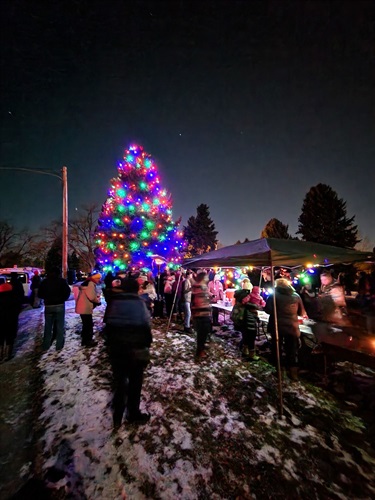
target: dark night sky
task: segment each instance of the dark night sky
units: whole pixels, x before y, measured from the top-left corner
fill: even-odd
[[[1,165],[58,170],[65,164],[68,168],[70,214],[74,215],[76,206],[105,202],[110,178],[116,175],[116,165],[129,143],[138,142],[157,160],[163,184],[172,192],[175,220],[180,216],[184,225],[200,203],[207,203],[220,240],[225,246],[243,238],[257,239],[268,220],[275,217],[288,225],[291,233],[296,231],[304,197],[310,188],[320,182],[328,184],[347,202],[347,216],[354,216],[361,235],[375,245],[375,140],[375,3],[371,1],[249,1],[127,1],[57,0],[31,2],[27,0],[3,0],[1,27]],[[0,170],[0,217],[19,227],[40,228],[61,215],[61,191],[57,179],[41,175]]]

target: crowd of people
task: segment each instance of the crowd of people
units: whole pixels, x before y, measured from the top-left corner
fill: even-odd
[[[140,411],[140,401],[144,370],[150,359],[149,349],[152,342],[152,318],[172,318],[183,325],[183,332],[196,335],[196,347],[195,354],[197,361],[207,357],[207,341],[214,328],[220,326],[218,302],[223,301],[225,291],[219,275],[211,270],[171,270],[167,268],[155,276],[151,272],[145,273],[141,271],[107,273],[104,279],[99,272],[94,272],[79,285],[75,294],[75,311],[81,318],[81,346],[88,349],[95,346],[93,322],[93,310],[100,304],[103,296],[106,304],[103,320],[105,325],[104,334],[114,378],[113,417],[114,426],[119,428],[125,415],[128,422],[146,423],[150,416]],[[271,342],[271,361],[276,367],[278,359],[287,372],[291,380],[298,380],[298,358],[300,331],[300,318],[315,320],[317,329],[328,331],[331,326],[346,326],[348,321],[347,305],[344,286],[326,269],[320,276],[320,287],[318,291],[306,283],[298,289],[298,293],[287,278],[281,276],[275,280],[274,293],[265,296],[262,287],[252,284],[250,277],[244,277],[239,288],[234,292],[234,304],[231,317],[235,330],[241,333],[240,351],[244,361],[255,362],[259,360],[255,344],[260,322],[258,312],[264,310],[269,316],[267,329]],[[35,273],[31,305],[35,308],[44,303],[44,330],[42,348],[46,352],[54,343],[57,352],[65,346],[65,302],[71,297],[71,289],[57,267],[49,271],[43,280]],[[18,326],[18,319],[24,300],[24,293],[22,284],[14,272],[9,283],[0,279],[0,357],[2,361],[11,359]],[[366,329],[368,333],[375,333],[375,281],[373,275],[362,273],[359,278],[356,302],[366,319]]]

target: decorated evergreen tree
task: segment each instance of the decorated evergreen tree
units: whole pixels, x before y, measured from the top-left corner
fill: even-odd
[[[178,224],[172,221],[172,204],[170,194],[161,186],[157,167],[151,155],[145,152],[141,146],[132,145],[125,152],[124,161],[118,164],[118,177],[112,179],[107,199],[102,208],[95,234],[95,241],[96,245],[95,254],[99,266],[104,272],[136,269],[151,270],[153,263],[153,256],[157,255],[164,258],[169,267],[177,267],[181,259],[180,251],[183,243],[182,234],[177,228]]]

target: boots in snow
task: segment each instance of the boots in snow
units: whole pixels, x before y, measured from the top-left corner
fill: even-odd
[[[256,355],[256,351],[254,350],[249,350],[248,360],[251,361],[257,361],[261,358],[260,357]]]
[[[248,359],[250,355],[250,351],[248,346],[244,345],[242,347],[241,353],[242,357],[246,359],[246,360]]]
[[[298,373],[298,367],[290,367],[288,374],[289,377],[291,381],[297,381],[299,380]]]

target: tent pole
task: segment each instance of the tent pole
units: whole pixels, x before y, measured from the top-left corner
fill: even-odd
[[[278,384],[279,406],[279,418],[282,418],[283,414],[283,404],[282,383],[282,375],[280,359],[280,355],[279,344],[280,346],[278,329],[277,312],[276,295],[275,288],[274,271],[274,267],[271,260],[271,275],[273,291],[273,304],[275,327],[275,340],[276,354],[277,366]]]
[[[169,317],[166,331],[168,332],[169,330],[170,325],[172,316],[173,314],[175,304],[180,282],[182,274],[181,267],[180,267],[179,271],[179,275],[175,292],[172,306],[170,315]]]

